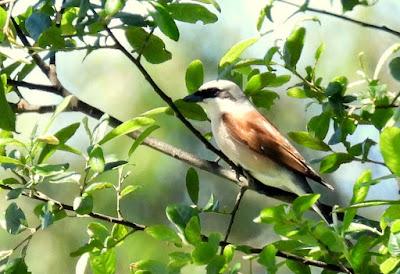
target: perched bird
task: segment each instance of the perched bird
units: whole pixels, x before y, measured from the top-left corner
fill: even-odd
[[[275,126],[256,109],[244,94],[240,87],[231,81],[223,80],[216,80],[205,83],[194,93],[185,97],[184,100],[188,102],[197,102],[204,108],[211,122],[212,132],[218,146],[235,164],[239,165],[264,184],[279,188],[300,195],[313,192],[306,179],[309,178],[333,190],[332,186],[327,183],[309,166],[301,155],[278,130]],[[322,216],[317,207],[313,208]]]

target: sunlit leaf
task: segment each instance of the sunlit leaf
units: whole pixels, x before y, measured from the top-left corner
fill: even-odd
[[[250,38],[252,39],[245,40],[238,43],[228,50],[221,59],[219,63],[219,67],[224,67],[225,65],[234,63],[246,49],[255,43],[258,39],[259,38]]]

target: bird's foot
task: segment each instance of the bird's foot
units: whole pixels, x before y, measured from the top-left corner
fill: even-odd
[[[233,166],[232,168],[235,172],[236,174],[236,178],[240,183],[240,178],[242,175],[243,173],[244,175],[244,169],[239,165],[235,165],[237,166]]]
[[[213,161],[215,164],[219,164],[219,162],[221,159],[221,157],[219,156]]]

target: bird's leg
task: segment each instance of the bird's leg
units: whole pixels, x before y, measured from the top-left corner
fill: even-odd
[[[219,164],[219,162],[221,159],[221,157],[219,156],[213,161],[215,164]]]
[[[243,170],[242,166],[238,165],[234,166],[232,168],[236,173],[236,177],[237,181],[241,182],[240,181],[240,177],[243,173],[244,175],[244,168]]]

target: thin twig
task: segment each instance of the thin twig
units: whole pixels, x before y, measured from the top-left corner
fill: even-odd
[[[246,187],[241,187],[237,196],[235,202],[234,206],[230,214],[231,215],[230,218],[228,226],[225,234],[224,241],[228,241],[229,236],[231,232],[232,227],[237,213],[242,199],[244,195],[244,194],[248,188]],[[224,249],[222,247],[221,252],[222,255]]]
[[[299,5],[285,0],[276,0],[274,1],[283,3],[287,4],[299,8],[304,8],[304,10],[310,11],[316,13],[327,15],[333,17],[356,24],[360,26],[373,29],[384,32],[389,33],[398,37],[400,37],[400,32],[387,27],[388,26],[381,25],[381,26],[370,23],[365,22],[345,16],[345,15],[338,14],[323,10],[310,7],[306,5],[306,6]]]

